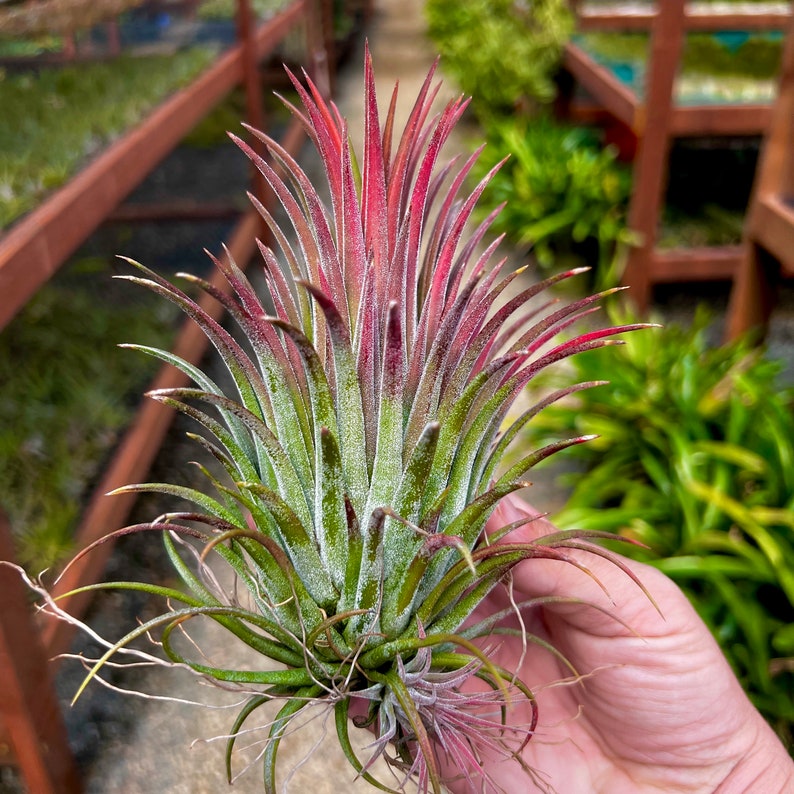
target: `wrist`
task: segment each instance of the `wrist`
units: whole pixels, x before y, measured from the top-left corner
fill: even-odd
[[[794,761],[770,726],[758,714],[758,722],[754,731],[748,731],[750,738],[746,745],[746,749],[728,775],[715,790],[716,794],[792,794],[794,790]]]

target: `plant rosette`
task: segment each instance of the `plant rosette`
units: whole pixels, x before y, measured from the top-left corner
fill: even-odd
[[[322,161],[331,203],[325,204],[305,172],[276,141],[251,129],[269,151],[265,160],[239,138],[233,138],[268,181],[287,218],[286,229],[252,196],[279,253],[260,243],[268,294],[265,303],[229,257],[215,260],[235,293],[227,298],[198,277],[184,276],[187,282],[217,296],[240,331],[236,337],[204,313],[193,298],[136,262],[140,275],[124,277],[177,304],[203,329],[228,369],[231,386],[225,390],[205,373],[168,352],[136,346],[187,373],[195,386],[157,391],[148,395],[194,419],[204,432],[192,437],[219,464],[217,473],[205,468],[206,490],[155,482],[121,488],[121,493],[161,492],[195,505],[109,535],[159,534],[185,590],[144,583],[108,583],[84,587],[135,589],[164,598],[168,608],[112,643],[88,673],[83,688],[117,655],[184,668],[243,696],[246,701],[231,729],[227,755],[263,705],[279,701],[262,755],[265,791],[275,791],[277,751],[293,720],[319,701],[333,711],[339,742],[358,775],[381,790],[441,791],[444,768],[458,767],[473,791],[489,784],[481,758],[495,750],[516,758],[533,734],[538,713],[533,694],[518,672],[501,669],[488,657],[504,622],[530,604],[475,620],[472,613],[519,562],[541,558],[579,563],[568,552],[585,548],[621,564],[611,553],[594,544],[605,532],[558,532],[531,542],[510,542],[510,533],[528,519],[485,533],[485,524],[501,499],[525,487],[528,469],[556,451],[588,440],[583,436],[532,449],[505,465],[505,451],[541,409],[592,384],[578,383],[548,394],[511,417],[511,407],[537,374],[575,353],[616,343],[615,335],[642,327],[640,323],[571,333],[572,325],[589,318],[607,292],[560,306],[553,299],[529,306],[547,288],[580,272],[572,270],[517,289],[523,270],[503,273],[504,261],[491,264],[499,240],[482,245],[496,212],[470,231],[469,220],[490,175],[468,193],[464,185],[478,155],[440,165],[441,150],[468,103],[459,97],[434,114],[434,67],[428,75],[399,140],[393,142],[396,90],[381,125],[370,56],[366,53],[363,156],[357,161],[344,119],[309,80],[291,77],[303,108],[286,103],[304,126]],[[235,639],[281,666],[267,671],[216,667],[185,639],[194,618],[209,617]],[[375,734],[368,759],[358,759],[347,734],[352,702]],[[530,703],[531,724],[510,725],[510,704],[525,699]],[[381,756],[393,769],[391,787],[371,774],[371,764]],[[163,656],[138,650],[132,642],[155,637]],[[220,586],[216,566],[225,566],[236,576],[236,587]],[[51,598],[44,608],[66,617]]]

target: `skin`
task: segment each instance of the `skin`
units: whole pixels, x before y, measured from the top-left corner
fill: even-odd
[[[536,693],[540,717],[536,733],[521,754],[530,775],[514,760],[486,760],[484,765],[491,782],[487,790],[626,793],[649,792],[717,792],[721,794],[794,792],[794,763],[771,729],[749,701],[712,636],[678,587],[658,570],[629,560],[624,561],[659,606],[662,614],[631,578],[610,562],[584,551],[570,554],[593,574],[592,578],[574,566],[560,561],[528,560],[513,572],[513,598],[517,602],[544,596],[575,597],[582,602],[549,604],[523,611],[526,628],[558,649],[582,677],[571,681],[572,671],[545,649],[529,643],[525,650],[519,637],[500,637],[490,656],[500,665],[515,671]],[[491,520],[494,528],[536,513],[519,499],[505,500]],[[510,535],[508,541],[530,541],[555,529],[547,520],[536,518]],[[519,701],[508,713],[509,723],[528,724],[531,709]],[[483,613],[510,605],[506,591],[498,588],[485,604]],[[449,783],[451,793],[471,791],[464,780]],[[609,592],[607,597],[594,578]]]

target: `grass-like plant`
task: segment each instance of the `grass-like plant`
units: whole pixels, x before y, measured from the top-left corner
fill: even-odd
[[[156,362],[144,359],[127,361],[117,355],[115,345],[126,340],[127,333],[161,346],[170,342],[178,312],[147,295],[129,296],[122,285],[109,285],[103,280],[109,270],[105,261],[88,257],[76,259],[38,292],[19,315],[0,334],[0,381],[2,388],[0,412],[0,505],[7,515],[14,535],[17,559],[33,573],[63,563],[75,552],[74,533],[81,507],[115,443],[134,412],[135,396],[155,372]]]
[[[201,45],[167,56],[121,57],[112,61],[42,69],[37,73],[10,74],[0,69],[0,100],[3,110],[0,120],[0,230],[34,207],[51,191],[61,186],[85,162],[107,144],[136,123],[169,94],[182,87],[208,66],[215,54],[215,48]]]
[[[602,294],[561,306],[552,301],[530,306],[532,299],[573,271],[515,290],[521,276],[490,261],[499,240],[480,248],[492,218],[470,230],[469,220],[487,179],[467,195],[463,187],[477,157],[442,166],[439,153],[467,103],[456,99],[433,116],[433,70],[427,77],[399,140],[393,142],[394,99],[381,126],[371,64],[367,55],[363,155],[356,160],[344,120],[311,83],[292,78],[304,107],[293,107],[321,156],[331,202],[326,206],[306,173],[277,142],[260,133],[271,159],[263,160],[244,142],[234,139],[265,176],[286,213],[286,229],[254,198],[280,252],[261,245],[268,296],[262,299],[233,261],[217,260],[235,295],[217,295],[238,327],[237,337],[209,318],[187,294],[143,266],[129,279],[175,303],[200,325],[219,353],[233,385],[226,389],[175,356],[149,347],[140,349],[185,371],[196,386],[155,392],[149,396],[193,418],[205,432],[194,440],[220,464],[217,474],[205,469],[207,490],[159,483],[131,485],[122,492],[160,492],[190,501],[195,507],[114,533],[158,533],[187,591],[143,583],[112,583],[99,586],[132,588],[165,598],[170,607],[109,646],[85,680],[86,685],[117,652],[156,631],[168,660],[249,697],[230,730],[229,759],[237,737],[264,704],[281,700],[263,755],[265,791],[275,790],[277,750],[293,719],[319,700],[333,709],[339,742],[359,775],[382,790],[441,791],[441,753],[466,775],[473,791],[489,785],[479,761],[485,748],[516,757],[533,734],[534,724],[511,726],[506,717],[512,699],[535,699],[517,673],[494,665],[480,640],[509,629],[498,627],[513,611],[470,622],[473,611],[519,562],[539,558],[573,561],[568,551],[584,548],[620,561],[592,542],[602,533],[561,532],[527,543],[510,542],[511,525],[486,538],[485,523],[500,500],[524,487],[527,470],[555,451],[587,440],[582,436],[522,452],[516,462],[503,467],[503,455],[523,426],[547,405],[590,384],[568,385],[543,398],[506,423],[511,406],[536,374],[573,354],[612,343],[616,334],[641,327],[636,323],[557,338],[594,310]],[[221,669],[180,640],[193,618],[210,617],[238,641],[281,665],[280,669]],[[375,731],[370,759],[359,760],[349,740],[348,722],[354,702]],[[392,788],[371,776],[370,763],[383,756],[396,773]],[[238,588],[222,588],[209,563],[234,572]],[[206,281],[186,275],[187,282],[216,295]],[[475,676],[488,684],[485,692],[464,686]]]
[[[429,0],[425,5],[429,36],[444,59],[444,68],[466,94],[472,94],[475,110],[480,117],[507,116],[550,102],[555,96],[554,74],[558,67],[564,46],[573,31],[574,18],[568,3],[563,0],[535,0],[531,3],[517,3],[510,0],[469,0],[465,3],[454,0]]]

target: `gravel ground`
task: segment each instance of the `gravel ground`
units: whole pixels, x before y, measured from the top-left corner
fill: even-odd
[[[87,792],[138,794],[211,794],[228,789],[223,768],[224,742],[191,741],[225,735],[236,713],[227,709],[198,709],[173,702],[149,702],[92,685],[72,709],[67,706],[83,674],[79,664],[63,663],[57,681],[73,750],[85,777]],[[207,224],[175,223],[104,228],[86,247],[87,253],[113,255],[121,250],[158,269],[205,270],[204,246],[215,251],[231,229],[228,222]],[[387,95],[398,76],[403,97],[410,99],[433,57],[423,38],[420,0],[380,0],[369,35],[382,97]],[[213,200],[243,194],[247,183],[247,163],[232,144],[212,150],[179,149],[142,187],[136,198],[150,195],[161,199],[174,189],[180,194],[195,189],[196,194]],[[354,776],[333,739],[334,725],[318,713],[311,728],[283,743],[282,770],[296,769],[291,791],[334,792],[342,785],[351,785]],[[88,620],[103,636],[118,637],[137,620],[154,616],[158,607],[149,599],[129,593],[109,593],[97,597]],[[160,544],[139,536],[119,543],[110,563],[108,579],[134,578],[142,570],[150,581],[168,582],[170,576]],[[149,478],[185,482],[193,470],[186,463],[196,456],[196,447],[185,443],[186,422],[177,419]],[[659,290],[656,303],[666,318],[686,322],[699,300],[708,300],[720,316],[724,312],[728,291],[711,287]],[[353,129],[360,129],[360,51],[340,79],[339,102]],[[769,346],[773,355],[791,358],[794,327],[792,290],[784,290],[782,311],[776,314]],[[159,671],[112,674],[114,686],[164,691],[165,674]],[[213,691],[187,675],[174,682],[178,698],[236,701],[237,695]],[[203,626],[198,631],[214,649],[219,663],[242,664],[238,649],[222,643]],[[164,510],[156,498],[140,498],[131,520],[146,520]],[[234,784],[233,792],[261,792],[261,773],[257,766]],[[0,793],[16,794],[25,790],[12,770],[0,768]],[[245,756],[251,760],[261,748],[261,735],[251,737],[252,749]],[[552,508],[559,495],[550,485],[548,508]],[[74,650],[92,654],[92,650],[80,639]],[[357,739],[361,746],[369,740],[365,732]],[[370,787],[359,782],[353,787],[364,792]],[[257,657],[249,662],[254,668],[261,663]],[[311,752],[310,762],[300,765]]]

